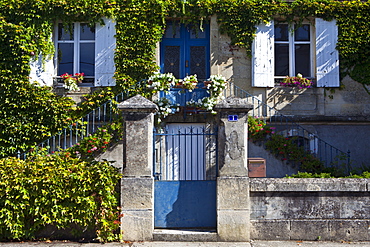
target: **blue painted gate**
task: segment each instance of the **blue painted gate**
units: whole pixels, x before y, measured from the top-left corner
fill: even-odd
[[[156,228],[216,228],[216,192],[217,162],[217,132],[212,128],[203,124],[169,124],[165,129],[160,132],[154,131],[154,174],[155,178],[154,199],[154,223]]]

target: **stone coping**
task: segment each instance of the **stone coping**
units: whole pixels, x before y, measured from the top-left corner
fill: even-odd
[[[155,112],[158,110],[158,106],[151,101],[147,99],[140,95],[136,95],[136,96],[130,98],[125,101],[122,102],[117,106],[121,111],[126,112]]]
[[[316,192],[320,191],[325,192],[370,192],[370,179],[362,178],[250,178],[250,192],[269,192],[267,191],[276,192],[280,191],[283,192]]]

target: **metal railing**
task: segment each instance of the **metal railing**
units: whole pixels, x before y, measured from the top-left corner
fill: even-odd
[[[115,106],[113,102],[120,102],[124,100],[128,97],[129,93],[127,92],[122,92],[100,106],[90,112],[79,120],[70,125],[62,130],[57,134],[53,136],[38,144],[37,147],[40,148],[49,153],[51,153],[72,147],[83,139],[87,136],[92,134],[96,132],[98,128],[110,123],[118,116],[115,110]],[[27,152],[22,153],[18,152],[17,157],[21,159],[27,159]]]
[[[207,124],[169,124],[163,129],[154,128],[153,149],[153,173],[156,180],[165,180],[169,181],[180,180],[215,180],[217,176],[217,127]]]
[[[294,137],[296,143],[321,161],[325,167],[334,167],[342,170],[349,175],[351,169],[350,164],[350,152],[345,152],[320,139],[317,135],[309,131],[297,123],[287,116],[284,115],[274,108],[268,105],[261,100],[242,89],[230,82],[229,82],[227,87],[224,91],[224,96],[226,97],[231,95],[237,97],[247,99],[248,103],[252,104],[253,108],[249,113],[251,116],[262,119],[268,125],[276,128],[275,133],[279,134],[287,138],[291,138]]]

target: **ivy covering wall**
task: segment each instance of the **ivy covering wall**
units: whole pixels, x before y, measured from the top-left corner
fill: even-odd
[[[154,59],[155,48],[164,31],[166,18],[175,18],[187,22],[196,22],[200,25],[212,15],[217,15],[221,31],[229,36],[234,44],[245,48],[249,54],[257,23],[276,17],[280,17],[290,22],[300,22],[307,18],[314,17],[319,17],[327,20],[336,19],[339,27],[339,34],[337,48],[340,52],[342,71],[348,73],[355,67],[368,67],[370,48],[370,1],[297,0],[290,4],[283,1],[253,0],[164,0],[70,0],[3,0],[0,4],[0,37],[2,44],[0,48],[1,62],[1,74],[29,75],[29,59],[35,58],[40,53],[52,55],[54,51],[53,44],[50,39],[54,23],[58,20],[70,23],[76,21],[100,22],[102,16],[113,17],[116,21],[117,26],[116,75],[118,84],[126,84],[147,77],[157,69]],[[363,83],[369,83],[367,79]]]
[[[201,27],[212,15],[216,15],[220,27],[220,31],[230,37],[233,44],[245,48],[246,53],[250,55],[252,42],[254,38],[256,25],[274,18],[299,23],[306,19],[310,20],[314,17],[319,17],[327,20],[336,19],[339,27],[339,34],[337,48],[340,54],[342,77],[348,74],[354,79],[364,84],[370,84],[370,1],[299,0],[289,3],[283,1],[255,0],[99,0],[1,0],[0,5],[0,94],[6,95],[0,104],[0,116],[8,116],[14,110],[6,98],[18,94],[19,86],[8,86],[16,82],[27,82],[30,69],[30,60],[39,58],[41,54],[43,58],[54,55],[54,45],[51,39],[54,25],[58,21],[69,23],[80,21],[92,23],[101,22],[103,17],[113,18],[116,22],[117,43],[115,56],[117,85],[113,92],[131,86],[140,79],[147,78],[158,69],[155,60],[155,49],[164,32],[167,19],[174,19],[187,23],[196,23]],[[71,113],[62,115],[54,129],[58,129],[74,114],[69,104],[62,100],[54,100],[53,104],[54,108],[64,112]],[[0,135],[0,140],[5,138],[12,131],[18,131],[22,128],[9,131],[7,123],[3,121],[0,126],[5,136]],[[35,129],[41,129],[45,137],[53,131],[45,129],[45,125],[41,123],[40,127],[32,125]],[[19,110],[30,103],[22,100],[17,100]],[[94,94],[85,106],[94,105]],[[37,100],[46,101],[51,99],[37,96]],[[133,87],[133,90],[140,91],[140,87]],[[27,89],[30,94],[38,91]],[[101,99],[102,92],[95,97]],[[22,126],[23,116],[19,116]],[[24,134],[19,132],[20,137]]]

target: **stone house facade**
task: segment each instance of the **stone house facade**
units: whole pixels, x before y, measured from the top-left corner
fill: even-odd
[[[345,152],[350,151],[351,159],[354,166],[366,165],[370,154],[366,150],[368,139],[364,134],[370,130],[368,114],[369,110],[368,100],[370,96],[360,83],[355,82],[348,75],[340,83],[338,66],[340,62],[335,46],[338,31],[334,22],[326,22],[318,18],[314,20],[315,24],[304,24],[301,32],[291,33],[287,25],[274,26],[273,22],[258,26],[251,57],[247,56],[245,50],[232,45],[228,36],[220,33],[216,16],[212,16],[209,21],[209,25],[204,38],[208,42],[205,46],[205,50],[191,50],[192,36],[185,43],[185,52],[195,54],[204,54],[205,60],[200,62],[200,68],[191,68],[192,61],[182,55],[178,55],[183,61],[165,64],[166,56],[177,56],[171,54],[171,49],[167,54],[166,45],[173,48],[177,45],[164,37],[163,41],[158,45],[156,59],[163,72],[172,72],[171,65],[186,67],[179,69],[178,76],[182,78],[193,71],[205,74],[202,79],[206,79],[210,75],[219,74],[224,76],[235,85],[244,90],[298,122],[305,128],[330,144]],[[115,69],[114,59],[115,39],[114,21],[106,19],[104,26],[96,25],[95,30],[90,30],[81,23],[75,23],[73,35],[69,34],[61,24],[56,25],[53,38],[58,54],[44,64],[39,61],[32,64],[31,79],[49,86],[54,86],[57,92],[63,92],[63,85],[58,77],[64,72],[74,73],[86,71],[87,82],[80,87],[80,91],[69,95],[78,101],[82,95],[91,92],[96,88],[116,85],[113,77]],[[282,87],[278,83],[285,75],[294,76],[299,73],[315,81],[316,85],[312,88],[300,88]],[[287,54],[289,49],[297,53],[296,57]],[[262,154],[251,151],[250,156],[259,156]],[[61,57],[60,53],[71,54]],[[194,43],[193,47],[201,45]]]

